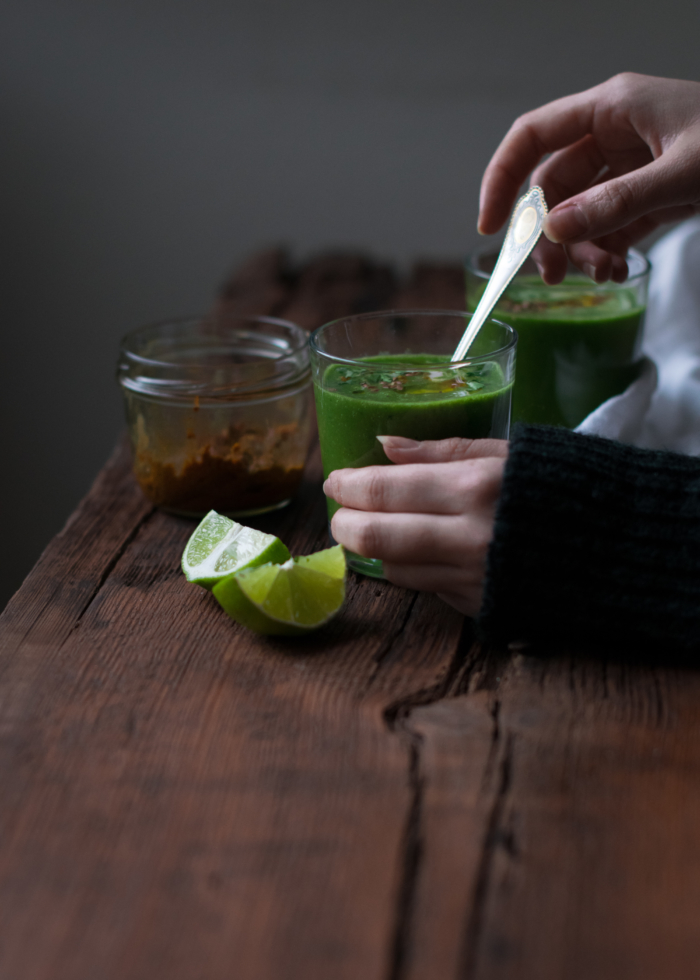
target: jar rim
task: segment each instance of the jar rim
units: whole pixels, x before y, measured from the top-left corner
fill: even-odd
[[[633,259],[635,263],[639,263],[639,269],[622,283],[610,282],[597,283],[587,277],[577,269],[578,276],[592,289],[623,289],[635,285],[649,275],[651,268],[651,263],[647,256],[639,250],[634,248],[629,248],[627,255]],[[497,257],[501,246],[491,245],[476,250],[468,254],[465,260],[465,267],[469,273],[482,280],[489,280],[491,273],[485,271],[479,267],[479,260],[485,257]],[[566,283],[558,283],[558,288],[569,286],[573,288],[580,288],[580,284]]]
[[[310,374],[307,333],[298,324],[277,317],[215,313],[202,316],[173,318],[159,321],[132,330],[122,338],[116,378],[123,387],[145,394],[168,398],[206,397],[214,400],[246,398],[300,385]]]
[[[318,337],[323,329],[348,321],[356,321],[403,316],[432,316],[457,317],[468,321],[473,314],[467,311],[420,309],[391,309],[350,315],[334,319],[316,328],[309,336],[309,346],[315,354],[331,359],[337,363],[354,365],[361,363],[361,359],[346,358],[332,354],[322,349],[318,343]],[[505,328],[509,336],[508,342],[502,346],[486,353],[472,356],[466,356],[462,361],[450,363],[450,368],[457,368],[471,365],[475,362],[490,360],[497,356],[502,355],[515,348],[518,338],[517,333],[513,327],[497,318],[489,317],[488,322],[495,323]]]

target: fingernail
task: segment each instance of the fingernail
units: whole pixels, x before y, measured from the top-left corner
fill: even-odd
[[[612,278],[614,282],[619,283],[625,282],[628,276],[628,269],[627,262],[623,259],[614,256],[613,261],[613,265]]]
[[[540,263],[535,260],[535,264],[539,273],[542,278],[544,278],[544,268]]]
[[[594,281],[597,281],[596,278],[597,273],[594,265],[589,263],[583,265],[583,270],[586,275]]]
[[[327,479],[323,484],[323,489],[324,495],[342,506],[342,495],[338,487],[335,492],[331,492],[329,486],[329,480]]]
[[[585,233],[588,227],[588,220],[580,207],[576,204],[564,205],[557,206],[545,219],[543,229],[545,236],[554,243],[560,244],[574,238],[579,237]]]
[[[404,437],[387,435],[377,435],[376,438],[384,447],[389,446],[396,449],[412,449],[417,447],[421,444],[418,441]]]

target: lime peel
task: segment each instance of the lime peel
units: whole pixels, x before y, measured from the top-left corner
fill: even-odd
[[[282,562],[290,558],[289,550],[277,537],[240,524],[212,510],[204,517],[191,536],[184,550],[182,558],[182,569],[187,580],[208,589],[232,573],[262,564]]]
[[[235,572],[214,585],[213,593],[226,612],[239,623],[256,632],[268,635],[301,635],[319,628],[329,622],[342,607],[345,597],[346,562],[343,548],[339,545],[329,549],[286,561],[282,564],[266,564]]]

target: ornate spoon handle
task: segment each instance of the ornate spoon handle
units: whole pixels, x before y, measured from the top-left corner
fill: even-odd
[[[541,234],[544,220],[548,210],[542,189],[538,186],[534,186],[516,203],[496,265],[478,305],[451,359],[452,362],[463,360],[482,326],[492,311],[500,297],[536,244]]]

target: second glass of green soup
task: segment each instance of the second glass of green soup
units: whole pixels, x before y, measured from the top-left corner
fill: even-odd
[[[516,334],[510,326],[492,319],[483,326],[465,361],[451,364],[450,358],[469,321],[470,314],[448,311],[409,310],[368,313],[339,319],[317,329],[310,337],[310,351],[324,478],[335,469],[391,464],[376,437],[380,435],[398,435],[418,440],[438,440],[451,437],[478,438],[507,438],[509,434],[511,397],[515,368]],[[383,566],[378,559],[348,553],[348,564],[356,571],[381,579]],[[340,505],[328,499],[329,520]]]
[[[571,265],[562,284],[554,286],[544,284],[533,261],[528,259],[497,304],[493,314],[513,326],[518,335],[518,370],[513,392],[512,421],[549,424],[574,428],[604,401],[623,392],[639,375],[641,367],[641,345],[650,269],[649,261],[638,251],[630,250],[627,257],[629,274],[626,282],[597,284]],[[475,310],[496,261],[497,252],[480,252],[469,257],[466,267],[467,309]]]

